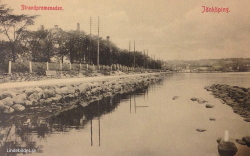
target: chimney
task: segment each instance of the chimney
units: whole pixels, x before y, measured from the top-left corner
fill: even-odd
[[[40,28],[42,30],[44,30],[44,25],[41,25]]]
[[[54,29],[58,30],[58,25],[54,25]]]
[[[80,29],[80,25],[81,24],[77,23],[77,30],[79,33]]]

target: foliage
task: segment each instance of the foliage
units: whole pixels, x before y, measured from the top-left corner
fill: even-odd
[[[13,61],[15,62],[17,56],[16,55],[17,52],[23,52],[23,47],[20,40],[23,33],[29,25],[33,25],[34,23],[34,19],[38,16],[36,15],[31,16],[23,14],[19,15],[16,15],[12,13],[13,9],[7,8],[7,6],[3,4],[1,5],[0,6],[0,27],[1,33],[2,33],[7,37],[9,42],[11,46],[11,50],[12,56]]]
[[[33,25],[36,15],[31,16],[22,14],[18,15],[13,14],[11,9],[4,5],[0,5],[0,26],[1,32],[7,37],[8,41],[0,43],[1,48],[0,52],[1,60],[5,62],[12,58],[14,63],[18,57],[23,58],[21,61],[45,62],[63,62],[68,59],[72,64],[79,63],[97,64],[98,37],[94,35],[87,35],[84,31],[76,30],[65,31],[57,26],[53,27],[55,28],[47,29],[42,25],[37,31],[30,31],[26,29],[29,25]],[[162,63],[154,60],[139,51],[131,52],[119,48],[113,43],[108,38],[106,39],[99,38],[99,61],[100,65],[105,65],[118,64],[133,67],[161,68]],[[65,65],[62,70],[70,70]],[[72,66],[72,68],[77,68],[79,71],[79,66]],[[58,65],[54,68],[58,71]],[[42,70],[45,70],[41,67],[38,67]]]

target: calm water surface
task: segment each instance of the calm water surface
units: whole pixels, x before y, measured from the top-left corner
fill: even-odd
[[[169,76],[160,82],[147,88],[139,89],[135,93],[121,94],[111,98],[106,98],[101,101],[92,103],[87,107],[78,107],[60,115],[59,117],[51,119],[49,128],[39,133],[35,132],[29,134],[29,138],[42,148],[42,153],[35,153],[31,155],[62,156],[160,156],[218,156],[216,138],[224,136],[224,131],[229,130],[230,139],[237,139],[250,134],[250,124],[246,122],[238,115],[234,113],[230,106],[221,104],[220,100],[215,98],[203,88],[214,83],[220,83],[245,87],[250,87],[250,73],[220,73],[198,74],[183,73]],[[199,104],[190,100],[193,96],[205,99],[215,106],[213,109],[206,109],[204,104]],[[239,149],[238,156],[243,156],[250,152],[249,148],[235,143]],[[203,128],[207,130],[206,132],[197,132],[196,128]],[[178,100],[172,100],[173,96],[179,96]],[[209,121],[210,117],[216,118],[216,121]]]

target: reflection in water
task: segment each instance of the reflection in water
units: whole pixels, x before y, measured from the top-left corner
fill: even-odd
[[[147,106],[137,106],[136,101],[136,96],[144,96],[148,91],[148,86],[144,86],[138,87],[135,91],[127,93],[119,93],[113,96],[107,97],[103,97],[103,99],[89,103],[87,106],[77,105],[71,106],[71,108],[66,111],[52,115],[48,116],[43,114],[44,113],[36,114],[37,113],[31,114],[30,112],[26,112],[26,114],[13,116],[11,120],[3,120],[0,131],[6,131],[5,135],[1,137],[1,147],[0,151],[1,155],[5,156],[12,155],[14,156],[20,153],[24,153],[26,152],[8,153],[6,149],[13,149],[22,148],[35,150],[37,152],[43,152],[43,146],[37,144],[38,140],[45,139],[51,135],[55,133],[63,133],[68,132],[72,129],[85,129],[90,121],[90,133],[91,137],[90,144],[92,146],[94,145],[93,138],[93,120],[98,120],[98,136],[99,140],[98,145],[101,146],[101,116],[111,113],[116,110],[117,107],[122,100],[130,100],[130,114],[132,111],[132,103],[134,104],[134,108],[135,114],[137,108],[149,107]],[[8,118],[5,115],[2,119]]]

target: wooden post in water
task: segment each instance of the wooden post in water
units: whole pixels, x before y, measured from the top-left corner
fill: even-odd
[[[86,66],[86,67],[88,71],[88,63]]]
[[[9,74],[11,74],[11,61],[9,61],[8,75]]]
[[[229,141],[229,131],[227,130],[225,130],[224,141],[227,142]]]

